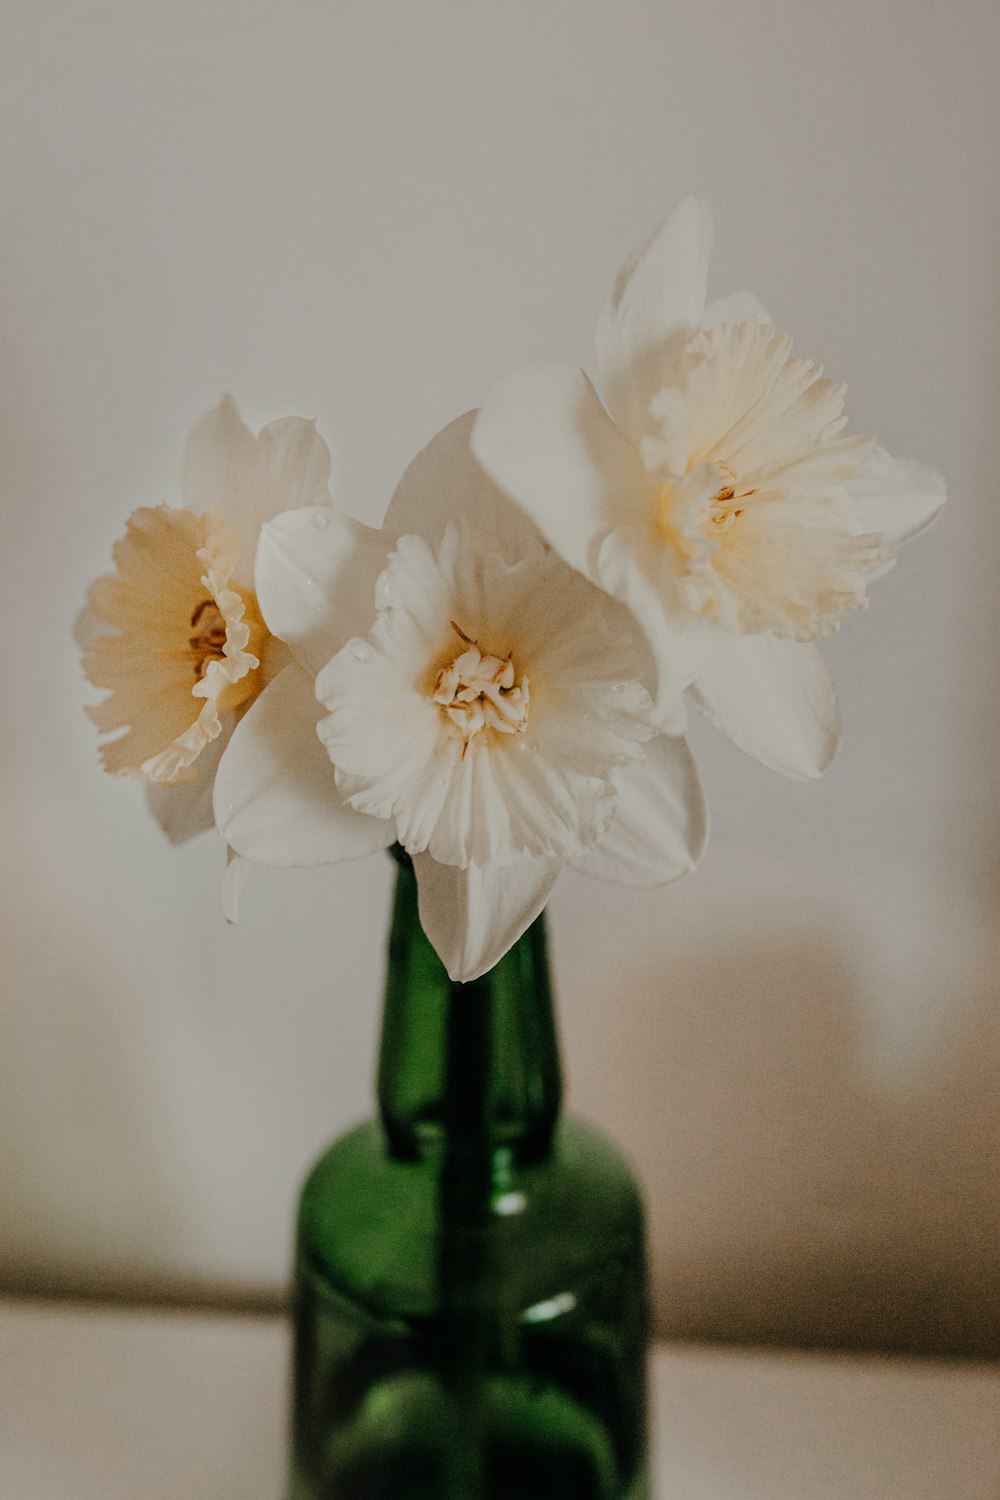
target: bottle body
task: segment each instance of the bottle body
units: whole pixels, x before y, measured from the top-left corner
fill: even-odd
[[[501,1179],[489,1221],[454,1231],[467,1243],[446,1247],[437,1213],[437,1183],[420,1165],[391,1158],[380,1123],[369,1123],[338,1142],[317,1166],[303,1193],[296,1294],[295,1500],[558,1500],[645,1500],[645,1377],[647,1305],[642,1209],[630,1172],[609,1144],[583,1124],[568,1119],[557,1128],[549,1155]],[[459,1305],[441,1305],[440,1267],[449,1250],[468,1253],[481,1269]],[[450,1346],[462,1327],[479,1346],[464,1390],[461,1353]],[[466,1463],[458,1449],[467,1441],[478,1450]]]
[[[400,871],[382,1050],[380,1117],[341,1137],[317,1163],[301,1195],[297,1246],[292,1500],[625,1500],[646,1500],[646,1361],[648,1326],[643,1210],[633,1175],[610,1142],[583,1122],[558,1117],[559,1080],[540,929],[522,938],[505,971],[484,987],[443,985],[437,997],[413,981],[413,947],[427,941],[410,930],[415,909]],[[408,1074],[399,1038],[409,1028],[418,1036],[422,1070]],[[435,1013],[444,1064],[430,1066]],[[408,954],[406,994],[398,992],[400,961]]]

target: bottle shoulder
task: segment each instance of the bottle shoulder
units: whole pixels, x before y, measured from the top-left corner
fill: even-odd
[[[629,1164],[605,1135],[590,1124],[571,1117],[559,1121],[549,1153],[541,1161],[525,1164],[498,1159],[486,1189],[477,1223],[462,1232],[474,1234],[487,1254],[522,1284],[517,1297],[526,1305],[545,1299],[553,1289],[590,1280],[608,1264],[643,1257],[644,1228],[641,1194]],[[336,1141],[315,1164],[302,1192],[299,1217],[299,1261],[341,1292],[387,1310],[407,1306],[418,1312],[432,1298],[441,1252],[441,1160],[404,1161],[390,1154],[380,1121],[364,1123]]]
[[[605,1133],[587,1121],[572,1116],[561,1118],[555,1130],[550,1151],[539,1160],[520,1164],[510,1153],[498,1152],[493,1170],[492,1207],[499,1218],[517,1212],[520,1197],[538,1213],[565,1212],[579,1195],[585,1196],[585,1209],[594,1214],[642,1212],[641,1191],[627,1159]],[[313,1165],[302,1190],[300,1209],[305,1216],[322,1215],[335,1204],[336,1216],[342,1216],[356,1198],[366,1211],[374,1207],[374,1199],[407,1203],[426,1195],[436,1210],[442,1167],[441,1156],[431,1151],[417,1161],[395,1155],[377,1118],[358,1125],[334,1141]]]

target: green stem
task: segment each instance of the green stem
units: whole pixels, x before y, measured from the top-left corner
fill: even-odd
[[[493,1058],[489,984],[480,981],[452,986],[449,998],[444,1109],[445,1140],[440,1191],[441,1246],[439,1291],[443,1317],[443,1375],[454,1410],[454,1431],[462,1436],[452,1452],[449,1500],[485,1500],[486,1484],[484,1415],[485,1393],[494,1336],[495,1311],[490,1294],[490,1270],[487,1245],[493,1174],[493,1126],[490,1082]]]

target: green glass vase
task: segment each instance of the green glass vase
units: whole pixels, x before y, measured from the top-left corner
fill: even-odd
[[[451,983],[419,925],[415,877],[404,855],[397,873],[378,1079],[379,1117],[337,1140],[309,1175],[300,1201],[295,1298],[292,1500],[647,1500],[646,1371],[648,1313],[643,1211],[636,1181],[618,1152],[593,1127],[560,1116],[561,1074],[541,916],[493,970],[468,985]]]

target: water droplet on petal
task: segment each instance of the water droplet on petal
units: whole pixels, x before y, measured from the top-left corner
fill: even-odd
[[[626,689],[626,684],[621,682],[613,684],[612,692],[618,695],[620,695],[624,693]]]
[[[439,788],[445,788],[448,784],[448,779],[446,775],[441,775],[436,778],[435,784]]]
[[[349,649],[354,657],[361,662],[367,662],[371,660],[372,656],[372,648],[364,641],[356,639],[351,641]]]
[[[235,812],[236,808],[234,802],[229,802],[226,807],[226,811],[229,813]]]
[[[316,584],[316,580],[312,576],[305,574],[300,574],[298,580],[300,589],[304,592],[308,592],[315,588]]]
[[[389,580],[384,572],[378,579],[376,583],[375,596],[376,607],[384,607],[390,604],[391,600],[391,589]]]
[[[329,527],[330,521],[330,516],[325,510],[318,510],[313,517],[313,524],[316,529],[325,529]]]

